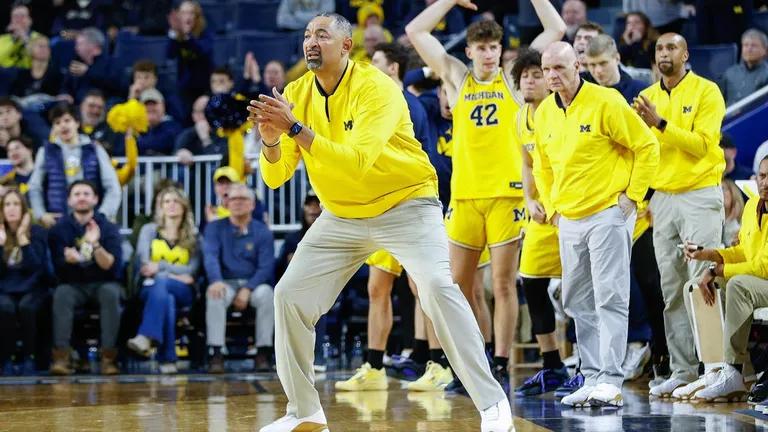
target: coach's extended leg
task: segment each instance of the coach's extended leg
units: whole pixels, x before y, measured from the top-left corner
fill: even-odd
[[[307,233],[298,248],[285,273],[275,288],[275,351],[278,376],[289,400],[287,412],[301,418],[309,416],[321,410],[320,400],[314,385],[313,361],[315,336],[314,327],[319,318],[330,309],[344,285],[374,250],[368,239],[368,233],[362,221],[340,219],[324,211]]]
[[[480,411],[493,406],[507,396],[493,377],[484,354],[483,338],[466,299],[452,279],[448,257],[447,236],[443,226],[440,208],[434,200],[413,200],[394,209],[382,216],[372,234],[378,245],[388,250],[400,261],[416,283],[422,307],[425,313],[432,321],[439,340],[453,368]]]

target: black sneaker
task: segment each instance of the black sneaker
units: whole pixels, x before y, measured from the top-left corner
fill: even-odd
[[[496,366],[492,369],[492,373],[497,382],[501,385],[504,392],[508,395],[510,391],[510,382],[509,373],[507,368],[503,366]]]
[[[749,394],[748,403],[753,404],[761,404],[767,400],[768,400],[768,382],[757,382],[752,389]]]
[[[563,367],[559,369],[543,369],[527,379],[524,383],[515,389],[516,396],[530,396],[537,395],[553,391],[557,389],[570,379],[567,368]]]
[[[458,394],[468,396],[468,394],[466,390],[461,382],[458,377],[454,377],[453,381],[449,385],[445,387],[444,391],[450,393]]]

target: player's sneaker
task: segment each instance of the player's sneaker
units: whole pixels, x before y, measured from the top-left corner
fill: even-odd
[[[507,368],[503,366],[494,366],[491,371],[493,376],[503,389],[504,393],[508,395],[510,391],[510,381],[509,372]]]
[[[555,397],[562,397],[567,396],[573,393],[579,389],[584,385],[585,378],[581,372],[577,370],[573,377],[572,377],[559,387],[555,391]]]
[[[756,383],[751,390],[747,401],[751,404],[761,404],[765,405],[765,402],[768,401],[768,381]]]
[[[378,369],[372,368],[370,364],[366,362],[361,367],[357,369],[354,375],[345,381],[339,381],[335,383],[336,390],[345,391],[357,391],[380,390],[386,390],[388,386],[386,374],[384,368]]]
[[[494,405],[480,412],[481,418],[481,432],[512,432],[514,429],[510,406],[506,397]]]
[[[634,342],[628,344],[626,353],[622,368],[625,381],[631,381],[637,379],[642,375],[646,365],[651,358],[651,351],[648,343],[642,343]]]
[[[443,367],[438,363],[428,361],[424,375],[414,382],[408,383],[407,388],[410,391],[443,391],[448,384],[450,384],[453,378],[450,367]]]
[[[570,379],[567,369],[565,367],[558,369],[542,369],[535,374],[524,381],[522,385],[518,386],[515,390],[516,396],[530,396],[537,395],[553,391],[561,386]]]
[[[718,368],[708,372],[695,381],[685,386],[683,386],[673,391],[672,398],[683,400],[688,400],[693,398],[698,391],[714,383],[717,379],[717,375],[720,369]]]
[[[468,396],[468,393],[462,383],[458,377],[454,377],[450,384],[445,387],[445,392],[450,393]]]
[[[418,363],[407,357],[401,356],[393,356],[390,365],[386,366],[387,374],[392,377],[409,381],[414,381],[423,375],[426,370],[426,364]]]

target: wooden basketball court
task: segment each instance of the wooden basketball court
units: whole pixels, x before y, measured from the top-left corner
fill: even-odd
[[[0,431],[257,431],[259,427],[284,414],[285,400],[275,374],[231,374],[222,376],[200,375],[181,375],[168,377],[156,375],[127,375],[116,377],[83,376],[68,378],[0,378]],[[748,408],[747,404],[697,405],[647,400],[647,381],[643,380],[625,386],[626,407],[618,410],[562,409],[553,396],[511,399],[517,432],[527,432],[552,430],[573,432],[656,431],[701,431],[714,432],[768,430],[768,422],[734,411]],[[332,432],[385,431],[407,432],[416,431],[479,431],[479,416],[468,397],[438,393],[410,393],[402,388],[402,382],[390,379],[390,391],[342,393],[333,391],[333,380],[345,378],[351,374],[342,372],[318,376],[318,387]]]

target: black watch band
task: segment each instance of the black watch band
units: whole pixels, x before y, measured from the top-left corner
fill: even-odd
[[[660,120],[657,128],[661,131],[663,132],[666,128],[668,123],[667,120],[662,118]]]
[[[288,137],[292,138],[299,134],[302,130],[303,126],[300,122],[296,121],[291,127],[288,133]]]

